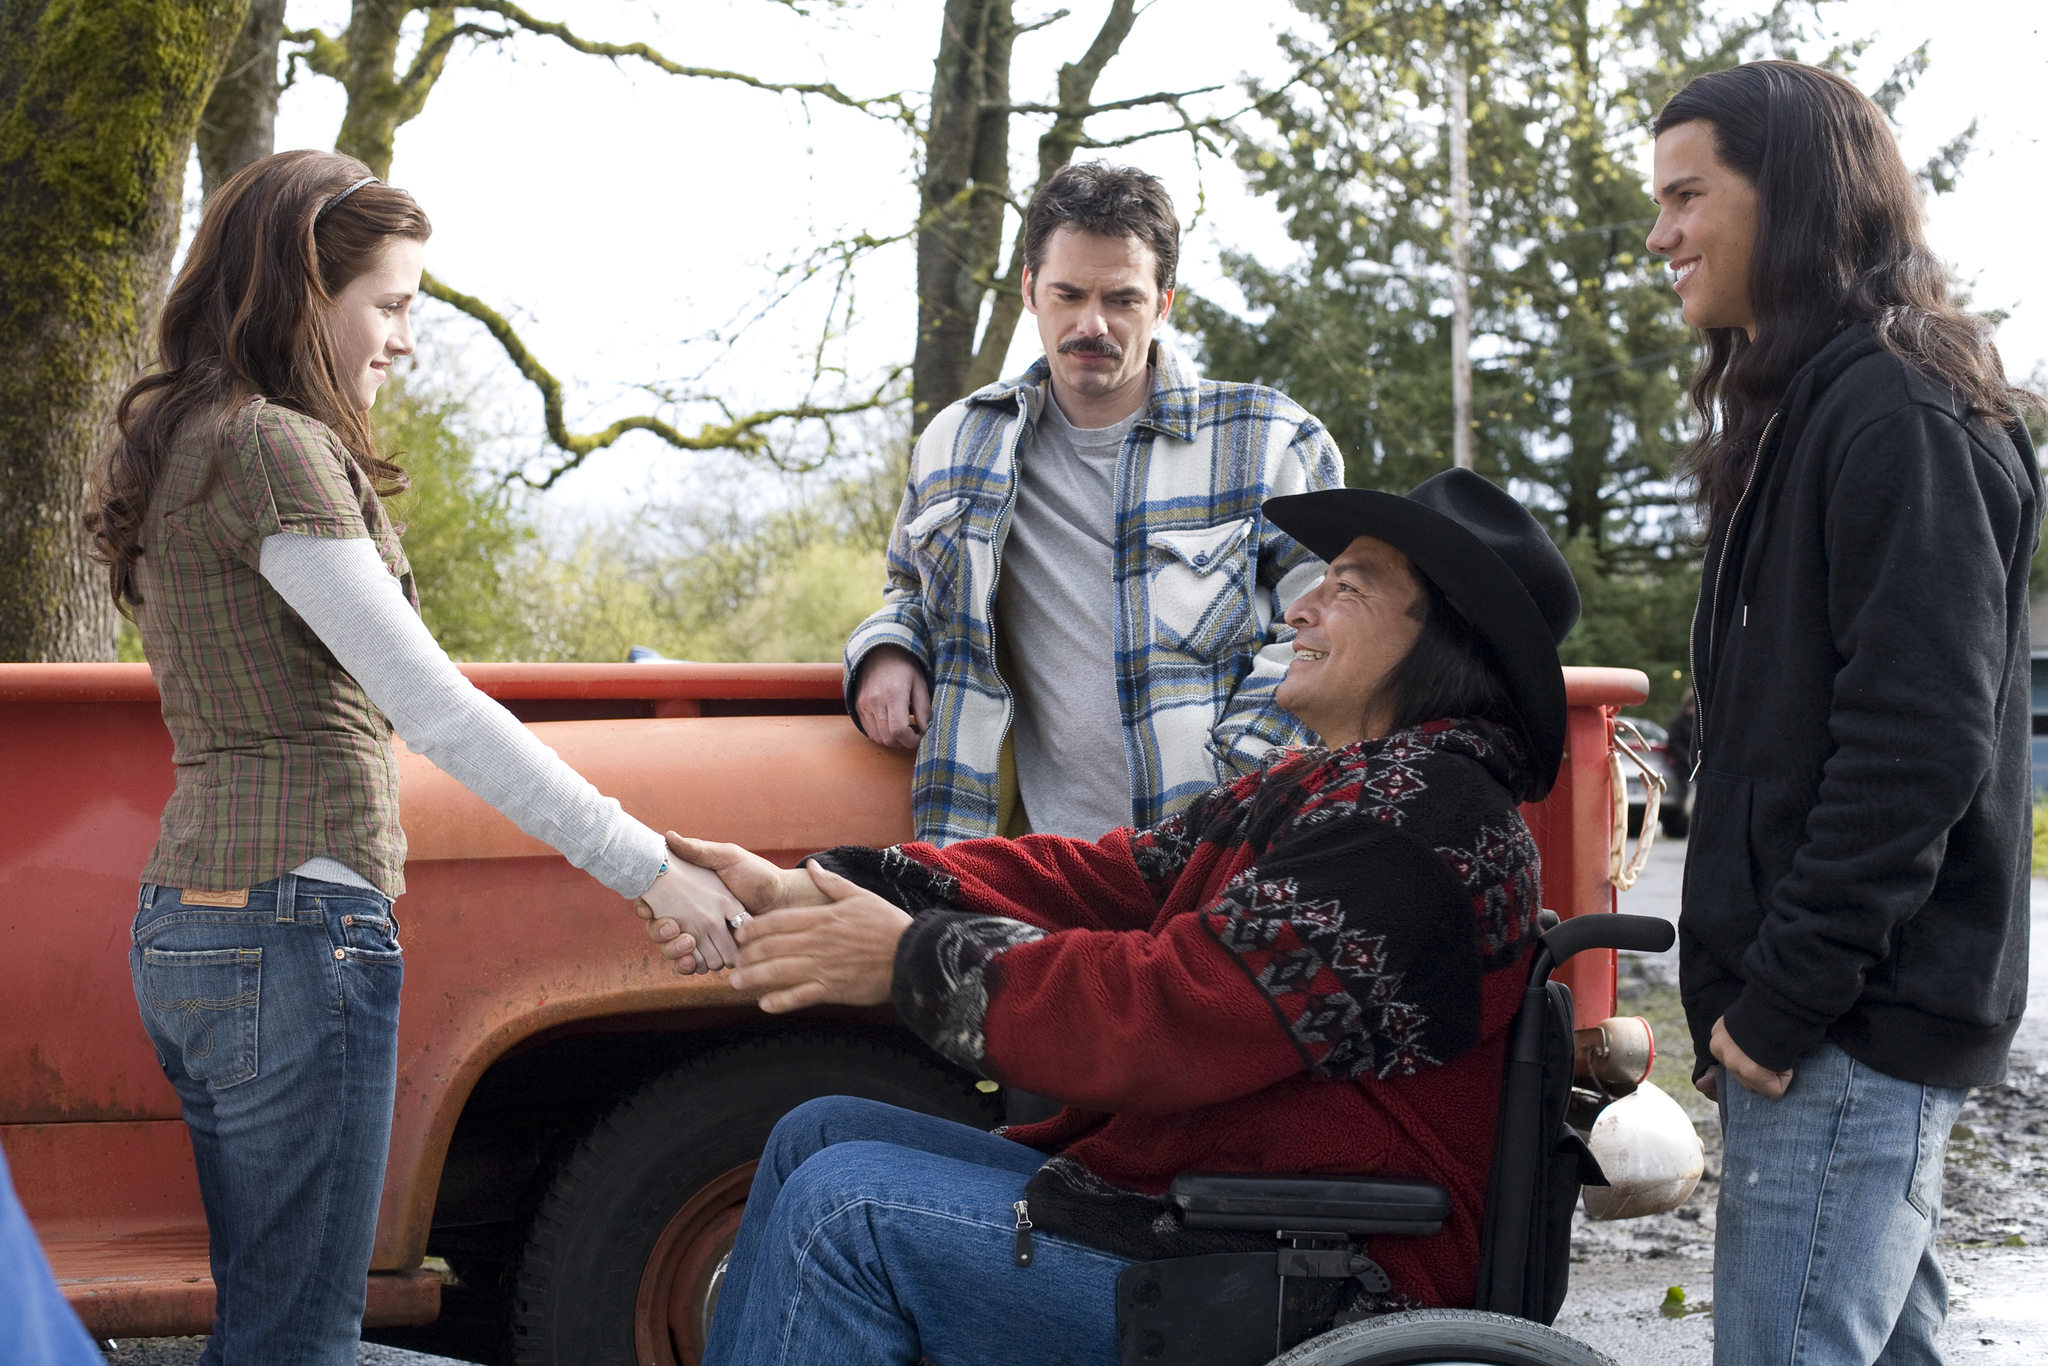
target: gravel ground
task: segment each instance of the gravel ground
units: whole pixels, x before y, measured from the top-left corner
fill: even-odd
[[[1943,1259],[1951,1281],[1952,1304],[1942,1345],[1951,1362],[1973,1366],[2029,1366],[2042,1360],[2048,1335],[2048,1221],[2048,879],[2034,882],[2030,1010],[2016,1043],[2011,1077],[2002,1086],[1973,1093],[1952,1136],[1944,1184]],[[1624,1366],[1709,1366],[1712,1348],[1712,1252],[1721,1145],[1712,1107],[1688,1082],[1693,1059],[1677,996],[1675,949],[1670,955],[1625,955],[1620,1009],[1651,1020],[1660,1052],[1653,1078],[1693,1116],[1706,1150],[1706,1176],[1687,1204],[1667,1215],[1613,1223],[1575,1220],[1572,1288],[1556,1327],[1604,1351]],[[1622,911],[1677,919],[1684,843],[1660,840],[1638,885],[1620,898]],[[197,1360],[204,1338],[125,1340],[107,1358],[120,1366],[188,1366]],[[462,1366],[448,1359],[366,1344],[357,1366]],[[1672,1286],[1684,1292],[1685,1312],[1666,1312],[1665,1303]]]

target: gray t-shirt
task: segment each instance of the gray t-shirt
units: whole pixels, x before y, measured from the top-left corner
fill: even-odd
[[[1117,599],[1114,585],[1115,479],[1121,445],[1143,410],[1110,428],[1076,429],[1049,399],[1030,443],[1020,454],[1017,495],[1003,549],[996,601],[997,631],[1004,644],[1004,674],[1015,696],[1014,755],[1021,796],[1032,831],[1092,840],[1133,820],[1129,774],[1115,673]]]

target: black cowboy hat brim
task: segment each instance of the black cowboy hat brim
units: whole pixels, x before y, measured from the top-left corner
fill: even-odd
[[[1373,490],[1334,489],[1272,498],[1263,505],[1270,521],[1327,563],[1337,557],[1359,536],[1370,536],[1401,550],[1444,594],[1448,601],[1471,625],[1493,657],[1530,747],[1534,789],[1526,800],[1539,801],[1551,788],[1562,760],[1566,729],[1566,696],[1556,642],[1545,616],[1513,570],[1495,551],[1459,522],[1408,497]]]

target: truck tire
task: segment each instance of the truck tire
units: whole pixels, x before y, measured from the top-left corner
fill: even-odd
[[[973,1078],[910,1045],[868,1037],[806,1032],[752,1038],[717,1047],[647,1083],[613,1108],[582,1138],[558,1168],[530,1224],[512,1301],[514,1360],[520,1366],[697,1366],[724,1262],[737,1228],[754,1167],[771,1129],[782,1116],[807,1100],[834,1094],[865,1097],[987,1129],[1001,1121],[997,1096],[979,1094]]]
[[[1507,1366],[1617,1366],[1613,1360],[1596,1349],[1541,1324],[1508,1315],[1469,1310],[1438,1309],[1406,1312],[1361,1320],[1304,1342],[1274,1361],[1271,1366]]]

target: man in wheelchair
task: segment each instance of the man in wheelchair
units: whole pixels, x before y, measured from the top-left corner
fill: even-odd
[[[1552,786],[1565,744],[1565,696],[1556,648],[1579,616],[1579,595],[1561,555],[1525,508],[1476,474],[1452,469],[1404,497],[1349,488],[1271,499],[1264,514],[1328,563],[1327,576],[1288,610],[1296,655],[1277,699],[1321,737],[1324,747],[1286,751],[1153,829],[1113,831],[1096,843],[1047,836],[832,850],[789,872],[736,848],[670,838],[679,856],[716,869],[751,912],[733,982],[771,1011],[888,1001],[932,1048],[979,1075],[1065,1103],[1052,1119],[989,1133],[868,1101],[837,1097],[800,1106],[775,1128],[755,1178],[706,1351],[706,1362],[1117,1362],[1116,1281],[1134,1263],[1198,1254],[1273,1252],[1273,1229],[1195,1227],[1167,1190],[1186,1173],[1380,1174],[1431,1181],[1449,1195],[1437,1236],[1374,1239],[1316,1311],[1327,1317],[1473,1303],[1509,1025],[1522,1002],[1540,913],[1537,848],[1517,809]],[[670,921],[648,930],[684,968],[694,946]]]

